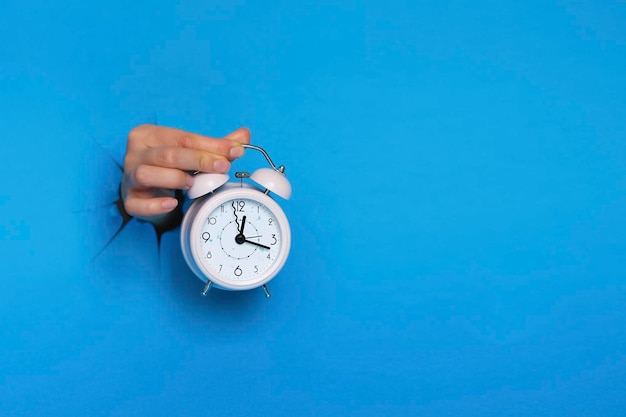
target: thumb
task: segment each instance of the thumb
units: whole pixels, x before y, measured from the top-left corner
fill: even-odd
[[[245,127],[242,127],[226,135],[224,138],[242,144],[249,144],[251,137],[251,133],[249,129]]]

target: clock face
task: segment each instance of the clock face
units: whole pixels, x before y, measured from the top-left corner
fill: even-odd
[[[203,268],[217,281],[232,283],[238,285],[261,280],[277,266],[276,264],[284,262],[284,231],[281,225],[282,213],[277,213],[257,199],[246,197],[236,197],[223,201],[196,220],[202,222],[200,227],[195,227],[190,237],[195,248],[196,259],[201,262]]]

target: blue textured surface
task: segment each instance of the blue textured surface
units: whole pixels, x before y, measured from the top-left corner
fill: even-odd
[[[0,5],[0,124],[3,188],[0,193],[0,416],[256,415],[271,416],[342,415],[529,415],[623,415],[626,404],[626,215],[626,3],[467,2],[256,2],[156,1],[89,3],[4,0]],[[207,299],[199,297],[202,284],[184,266],[176,231],[165,234],[159,252],[152,227],[134,221],[97,257],[121,221],[108,203],[115,199],[127,132],[133,125],[152,122],[220,136],[244,124],[252,129],[253,142],[268,149],[275,160],[286,165],[294,190],[293,200],[283,205],[292,223],[294,243],[288,264],[270,286],[274,297],[266,301],[261,292],[231,293],[213,291]],[[249,155],[236,165],[254,168],[264,161]]]

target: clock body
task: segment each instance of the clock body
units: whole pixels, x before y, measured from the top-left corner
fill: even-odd
[[[186,212],[181,228],[181,246],[184,257],[191,270],[204,282],[211,281],[213,286],[228,290],[247,290],[262,286],[275,277],[285,264],[290,250],[291,240],[291,231],[286,215],[275,200],[255,186],[241,183],[227,183],[211,193],[195,200]]]

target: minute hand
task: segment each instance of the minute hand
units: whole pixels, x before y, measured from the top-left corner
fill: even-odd
[[[244,242],[252,244],[269,250],[271,249],[270,247],[256,242],[245,239]]]

